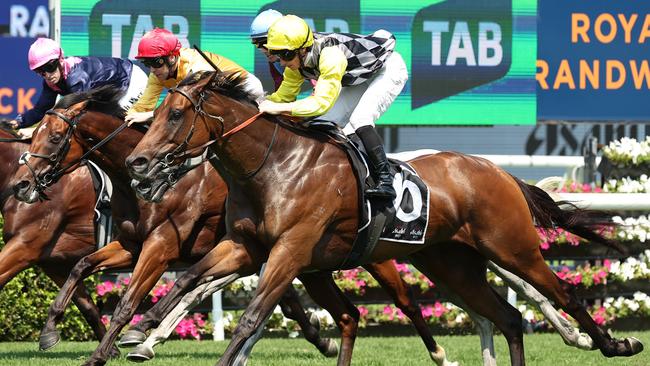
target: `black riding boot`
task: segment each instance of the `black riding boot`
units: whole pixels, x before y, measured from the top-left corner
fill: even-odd
[[[375,188],[370,188],[365,191],[366,195],[373,197],[380,197],[393,200],[397,195],[393,187],[393,176],[390,171],[388,161],[386,156],[381,138],[376,131],[374,127],[370,126],[365,126],[356,130],[356,133],[362,142],[365,148],[371,164],[370,164],[378,183]]]

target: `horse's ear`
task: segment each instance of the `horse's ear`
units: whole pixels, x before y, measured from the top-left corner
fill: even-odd
[[[72,113],[72,115],[77,115],[83,111],[84,110],[85,110],[88,104],[88,100],[84,100],[71,106],[68,108],[67,107],[67,111]]]

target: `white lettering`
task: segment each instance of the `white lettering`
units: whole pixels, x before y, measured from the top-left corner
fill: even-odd
[[[125,26],[130,25],[131,21],[131,15],[127,14],[102,14],[102,25],[111,25],[111,57],[121,58],[122,36],[122,28]]]
[[[456,22],[454,29],[446,63],[447,66],[455,66],[458,58],[465,58],[467,66],[476,66],[476,61],[467,22]]]
[[[183,47],[189,48],[190,44],[188,39],[189,31],[189,23],[187,19],[181,16],[164,15],[164,28],[175,34],[181,43]],[[178,32],[174,32],[174,25],[178,26]]]
[[[12,5],[10,8],[10,32],[11,36],[16,37],[27,37],[28,32],[27,29],[27,24],[29,20],[29,12],[26,6],[20,5]]]
[[[49,12],[45,6],[39,6],[36,10],[30,29],[29,33],[30,37],[35,38],[39,36],[48,36],[50,28],[49,17]]]
[[[499,24],[492,22],[479,22],[479,53],[478,60],[479,66],[497,66],[501,63],[503,56],[503,50],[501,44],[502,35],[501,32],[501,28]],[[493,50],[493,55],[489,57],[489,50]],[[492,38],[488,38],[488,33],[492,33]]]
[[[431,32],[431,65],[437,66],[441,65],[441,51],[442,39],[441,32],[449,32],[449,22],[431,21],[423,21],[423,32]]]
[[[153,24],[152,19],[150,15],[138,15],[136,23],[129,53],[128,58],[133,60],[137,54],[138,46],[139,43],[145,33],[153,29]]]

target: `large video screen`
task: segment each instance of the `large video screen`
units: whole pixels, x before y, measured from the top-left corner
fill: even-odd
[[[226,56],[260,77],[267,88],[271,88],[267,66],[248,39],[250,23],[260,11],[271,8],[303,17],[319,32],[347,32],[367,34],[381,28],[391,31],[397,38],[396,51],[402,55],[409,70],[409,80],[403,91],[378,123],[388,125],[471,125],[534,124],[536,120],[536,99],[535,68],[537,44],[536,0],[521,0],[373,1],[331,0],[324,2],[287,0],[269,1],[240,0],[236,1],[182,0],[62,0],[62,45],[68,55],[87,55],[125,57],[135,57],[138,42],[144,33],[154,27],[164,27],[177,34],[185,46],[196,44],[205,50]]]

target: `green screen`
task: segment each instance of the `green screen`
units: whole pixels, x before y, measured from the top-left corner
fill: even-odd
[[[535,63],[537,57],[536,24],[537,4],[535,0],[519,0],[385,1],[352,1],[330,0],[326,2],[240,0],[236,1],[164,0],[61,0],[62,45],[67,55],[83,55],[125,57],[134,56],[139,38],[152,27],[166,27],[179,36],[185,46],[196,44],[205,50],[226,56],[258,76],[269,91],[271,86],[267,66],[248,39],[250,23],[260,11],[271,8],[303,17],[319,32],[347,32],[368,34],[380,28],[393,32],[397,39],[396,51],[402,55],[409,69],[410,78],[401,94],[377,123],[388,125],[467,125],[534,124],[536,120]]]

